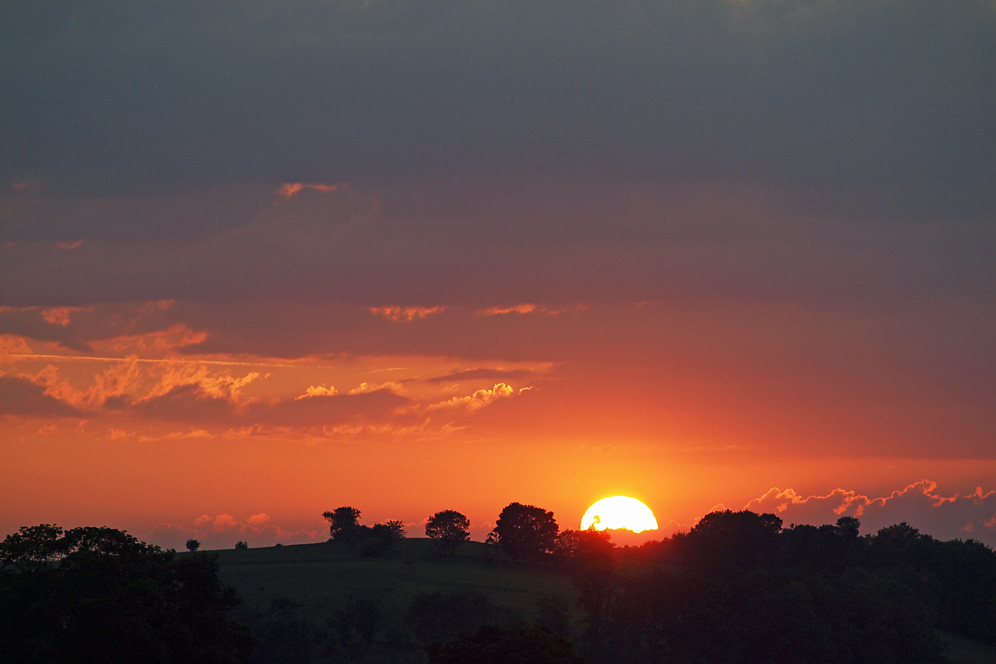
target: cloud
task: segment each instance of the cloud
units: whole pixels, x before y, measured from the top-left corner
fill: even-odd
[[[249,421],[271,426],[292,426],[296,428],[323,427],[352,424],[359,425],[378,423],[407,422],[410,417],[409,407],[412,401],[388,388],[379,387],[371,390],[345,394],[317,395],[304,399],[293,399],[251,403],[246,410],[246,417]]]
[[[521,304],[504,307],[498,306],[478,309],[476,313],[479,316],[498,316],[510,314],[535,314],[557,315],[568,313],[581,313],[590,308],[591,304],[580,303],[558,308],[530,303],[523,303]]]
[[[502,382],[495,384],[491,389],[480,389],[469,395],[454,397],[446,401],[428,405],[427,409],[431,410],[463,407],[472,412],[480,409],[500,399],[507,399],[530,388],[521,388],[517,391],[509,384]]]
[[[69,325],[71,316],[75,313],[82,311],[90,311],[93,307],[56,307],[44,309],[40,312],[45,321],[53,325],[58,325],[64,327]]]
[[[410,322],[423,319],[431,315],[439,313],[445,310],[444,306],[424,307],[420,307],[410,306],[406,307],[396,306],[383,306],[379,307],[369,307],[371,313],[381,316],[392,322]]]
[[[467,369],[425,379],[425,382],[434,384],[439,383],[447,383],[485,379],[505,378],[506,379],[530,377],[534,372],[524,369],[511,369],[507,370],[486,368],[476,368],[474,369]]]
[[[338,190],[339,185],[335,184],[326,184],[314,183],[310,184],[300,183],[284,183],[279,190],[279,195],[284,198],[291,198],[304,190],[315,191],[321,193],[332,193]]]
[[[0,415],[10,415],[34,417],[82,417],[83,413],[60,400],[45,393],[44,387],[26,379],[7,375],[0,375]]]
[[[945,495],[938,491],[937,482],[925,479],[893,491],[885,496],[873,497],[838,488],[825,495],[804,496],[791,489],[783,490],[772,488],[762,496],[749,502],[744,508],[757,512],[771,512],[780,517],[786,525],[793,523],[818,525],[832,523],[842,516],[854,516],[861,520],[863,534],[874,533],[879,529],[903,521],[938,539],[976,539],[992,545],[996,543],[996,528],[992,525],[996,512],[996,489],[985,490],[980,486],[972,493]]]
[[[246,521],[247,524],[254,526],[261,526],[265,524],[270,520],[270,516],[265,513],[258,513],[250,516]]]
[[[277,543],[286,544],[310,543],[327,539],[327,533],[309,528],[285,528],[272,522],[272,518],[268,513],[260,512],[243,519],[228,513],[213,515],[204,513],[189,524],[167,522],[157,523],[143,539],[160,546],[182,550],[187,539],[197,539],[201,544],[201,550],[232,548],[237,541],[246,541],[251,547],[260,546],[272,546]]]
[[[236,405],[229,399],[207,393],[199,384],[189,383],[173,387],[164,393],[140,400],[131,405],[130,412],[145,418],[182,422],[225,424],[237,421]]]
[[[337,394],[337,389],[333,386],[328,386],[321,385],[317,386],[309,386],[306,390],[304,394],[295,397],[295,400],[305,399],[312,397],[316,397],[333,396]]]
[[[479,310],[477,314],[485,316],[503,315],[512,313],[523,314],[534,313],[537,309],[537,305],[530,303],[525,303],[507,307],[493,307]]]
[[[6,86],[21,103],[5,110],[1,173],[43,173],[50,182],[124,182],[134,189],[151,188],[150,182],[245,181],[310,182],[381,181],[424,173],[624,174],[637,179],[683,174],[718,178],[740,173],[754,180],[793,182],[855,200],[883,199],[912,209],[924,201],[970,208],[993,198],[981,188],[992,181],[991,128],[993,73],[991,69],[993,16],[985,0],[964,1],[955,12],[928,0],[859,3],[704,0],[690,6],[681,0],[617,2],[587,0],[564,6],[515,1],[494,6],[463,0],[448,3],[364,4],[273,0],[249,7],[235,3],[213,16],[186,2],[167,21],[147,3],[115,1],[75,8],[73,21],[54,21],[32,4],[5,7],[0,25]],[[79,92],[102,89],[101,97]]]
[[[53,341],[66,348],[86,352],[162,354],[203,342],[205,338],[204,334],[170,318],[169,310],[175,302],[169,299],[76,306],[42,307],[38,306],[8,307],[0,309],[0,334],[21,336],[40,341]]]

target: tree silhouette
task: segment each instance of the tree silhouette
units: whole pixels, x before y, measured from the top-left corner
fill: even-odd
[[[200,546],[200,542],[195,539],[188,539],[186,542],[186,546],[187,550],[193,552],[197,550]]]
[[[849,538],[854,538],[858,537],[860,528],[860,521],[856,517],[848,516],[843,516],[838,519],[836,523],[836,530],[841,536]]]
[[[492,533],[493,538],[504,553],[514,560],[529,559],[536,559],[555,549],[558,529],[553,513],[531,505],[523,505],[515,501],[504,508],[500,514]]]
[[[391,535],[392,539],[397,540],[402,540],[406,538],[405,523],[400,520],[389,520],[383,524],[387,528]]]
[[[683,544],[693,556],[703,562],[710,562],[722,567],[751,568],[775,564],[778,539],[782,526],[781,518],[769,513],[759,514],[747,510],[736,512],[726,510],[721,512],[713,512],[703,517],[691,531]]]
[[[181,556],[141,542],[127,533],[109,528],[84,527],[67,530],[46,524],[21,530],[0,542],[0,584],[0,660],[14,662],[87,662],[109,657],[117,661],[204,662],[245,662],[252,645],[247,630],[231,621],[227,612],[239,602],[236,593],[219,582],[215,555]]]
[[[430,538],[436,540],[441,551],[445,555],[453,556],[460,542],[469,540],[469,529],[470,523],[466,516],[456,510],[443,510],[436,513],[430,517],[425,526],[425,533]]]
[[[350,506],[341,506],[332,511],[325,511],[322,516],[330,522],[330,535],[332,540],[339,541],[344,541],[349,539],[349,538],[359,526],[360,511]]]
[[[615,547],[608,532],[589,529],[584,531],[574,530],[565,530],[558,536],[555,553],[560,560],[572,573],[572,582],[578,593],[578,604],[586,612],[589,635],[597,635],[604,627],[607,612],[614,590]]]

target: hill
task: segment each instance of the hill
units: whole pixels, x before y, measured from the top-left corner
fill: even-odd
[[[394,550],[378,557],[362,557],[347,545],[328,543],[217,551],[220,579],[238,590],[243,601],[233,616],[249,625],[260,641],[254,661],[318,661],[425,662],[424,647],[428,642],[446,640],[484,624],[525,622],[543,624],[572,639],[579,635],[582,615],[576,607],[576,592],[568,574],[546,568],[513,564],[497,557],[484,543],[464,542],[453,557],[440,557],[433,541],[423,538],[410,538],[396,542]]]

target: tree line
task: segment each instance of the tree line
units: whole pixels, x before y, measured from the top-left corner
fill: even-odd
[[[552,511],[512,502],[502,510],[486,542],[510,560],[571,574],[585,620],[580,642],[586,661],[681,664],[738,662],[861,663],[930,663],[943,661],[937,630],[989,644],[996,644],[996,552],[976,540],[938,541],[903,522],[862,537],[858,518],[846,516],[829,526],[793,525],[785,528],[777,515],[725,510],[707,514],[692,530],[635,547],[615,547],[607,531],[559,530]],[[459,543],[469,539],[467,517],[454,510],[444,510],[426,520],[426,535],[437,541],[442,555],[453,555]]]
[[[689,531],[634,547],[616,547],[606,531],[560,530],[552,511],[511,502],[500,513],[486,544],[489,554],[470,564],[521,565],[569,576],[576,591],[575,611],[552,600],[529,624],[513,619],[480,594],[431,593],[413,598],[405,625],[422,645],[430,663],[505,661],[494,657],[513,652],[534,664],[822,663],[889,664],[943,662],[937,629],[996,646],[996,551],[975,540],[938,541],[904,522],[861,535],[859,519],[843,516],[835,525],[784,527],[780,517],[750,511],[722,511],[707,515]],[[298,642],[303,652],[314,647],[319,632],[302,631],[297,641],[253,630],[234,622],[229,612],[239,601],[234,591],[218,581],[216,553],[194,553],[184,556],[143,543],[123,531],[91,527],[64,530],[49,524],[22,528],[0,542],[0,662],[74,662],[107,661],[189,662],[266,661],[258,653],[276,645]],[[360,555],[386,555],[407,534],[400,520],[368,526],[360,525],[360,511],[350,506],[337,508],[323,515],[329,521],[330,541]],[[325,638],[344,661],[362,661],[363,644],[370,644],[381,625],[377,606],[364,598],[338,610]],[[437,544],[439,556],[454,557],[469,536],[470,521],[456,509],[434,512],[425,523],[425,535]],[[263,630],[304,629],[303,624],[281,619],[263,624]],[[291,615],[294,609],[291,598],[273,609]],[[580,633],[574,630],[573,613],[583,617]],[[249,660],[256,639],[257,659]]]
[[[554,551],[560,542],[558,525],[552,512],[530,505],[512,502],[499,513],[495,527],[489,534],[486,542],[501,551],[513,560],[537,560]],[[394,520],[368,527],[359,523],[361,511],[351,506],[342,506],[321,515],[329,522],[330,541],[347,543],[358,547],[364,555],[375,555],[390,550],[392,542],[405,538],[404,522]],[[450,556],[454,555],[459,544],[469,540],[470,520],[457,510],[447,509],[435,513],[426,520],[425,531],[427,537],[437,542],[440,553]]]

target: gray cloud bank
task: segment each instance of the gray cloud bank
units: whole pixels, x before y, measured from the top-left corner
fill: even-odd
[[[188,183],[279,180],[376,182],[460,173],[569,177],[739,179],[804,188],[829,206],[919,213],[928,210],[977,216],[993,208],[995,11],[983,0],[837,3],[824,0],[501,2],[440,1],[140,2],[108,0],[101,2],[7,3],[0,12],[0,60],[7,103],[0,105],[0,171],[10,178],[42,175],[66,190],[158,190]]]
[[[498,359],[650,365],[644,383],[668,390],[673,372],[702,377],[702,393],[725,384],[724,398],[757,391],[758,375],[771,383],[770,411],[793,414],[799,392],[813,408],[838,403],[842,422],[869,403],[886,404],[884,419],[919,431],[917,452],[964,437],[961,454],[990,455],[996,356],[992,333],[996,284],[996,107],[996,13],[991,2],[777,0],[523,1],[153,2],[107,0],[92,2],[4,3],[0,15],[0,333],[50,340],[85,353],[93,341],[126,333],[103,308],[49,321],[44,308],[177,300],[127,332],[137,334],[181,323],[205,339],[190,351],[298,357],[313,354],[419,354],[466,358],[467,367]],[[371,313],[370,306],[441,307],[436,314],[401,325]],[[3,387],[34,412],[55,408],[29,385],[8,380]],[[476,311],[527,303],[541,305],[534,314],[481,318]],[[318,184],[281,197],[282,183]],[[191,394],[158,404],[162,418]],[[541,314],[588,303],[574,314]]]

